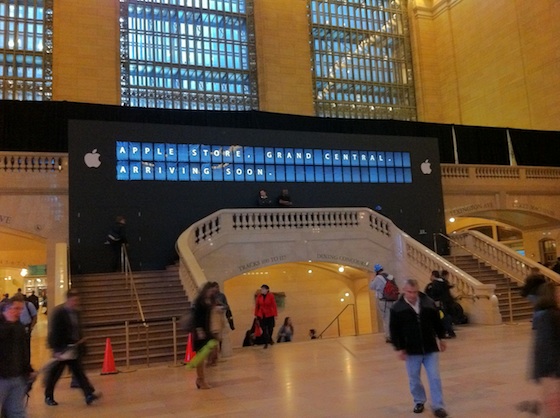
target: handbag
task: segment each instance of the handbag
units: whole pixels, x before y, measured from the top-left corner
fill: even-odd
[[[255,337],[259,337],[262,336],[263,332],[261,327],[259,323],[257,323],[259,322],[255,323],[254,333]]]

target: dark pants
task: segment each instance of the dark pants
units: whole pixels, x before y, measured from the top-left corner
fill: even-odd
[[[77,380],[85,396],[91,395],[95,390],[91,384],[84,371],[80,360],[79,358],[73,360],[59,361],[54,364],[48,372],[45,382],[45,397],[53,397],[54,389],[64,370],[65,366],[69,367],[73,375]]]
[[[273,342],[272,338],[273,334],[273,330],[275,325],[275,318],[273,317],[266,317],[268,318],[263,318],[260,320],[260,324],[263,331],[263,335],[265,343],[266,344],[274,343]]]
[[[121,261],[121,247],[122,245],[120,241],[110,241],[110,245],[112,253],[111,267],[113,272],[119,272],[122,270]]]

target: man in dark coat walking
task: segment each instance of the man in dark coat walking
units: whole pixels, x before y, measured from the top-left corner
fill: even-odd
[[[425,390],[420,377],[421,373],[421,367],[423,364],[427,374],[430,390],[432,407],[435,417],[444,418],[448,416],[444,406],[439,368],[439,362],[438,351],[444,351],[446,347],[444,339],[445,330],[440,317],[439,311],[433,300],[419,290],[418,282],[413,279],[407,279],[403,288],[403,293],[391,308],[390,319],[390,327],[391,341],[398,353],[399,359],[406,361],[406,368],[409,380],[409,387],[415,404],[413,413],[422,413],[427,399]]]
[[[50,406],[54,406],[58,405],[54,398],[54,389],[66,365],[70,368],[84,394],[86,403],[89,405],[99,397],[84,372],[80,354],[78,350],[82,349],[82,344],[83,340],[79,310],[79,295],[76,290],[70,289],[67,293],[67,298],[65,303],[56,307],[52,314],[49,322],[48,343],[53,352],[55,361],[48,370],[45,380],[45,403]]]

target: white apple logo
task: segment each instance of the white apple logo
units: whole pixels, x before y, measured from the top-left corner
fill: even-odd
[[[94,149],[91,153],[87,153],[84,157],[84,161],[87,167],[94,168],[98,168],[101,164],[100,158],[100,154],[97,151],[97,149]]]
[[[427,175],[432,173],[431,164],[429,161],[429,159],[426,159],[421,165],[420,167],[423,174]]]

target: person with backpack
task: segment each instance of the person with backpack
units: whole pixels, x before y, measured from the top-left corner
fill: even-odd
[[[454,300],[450,292],[452,286],[445,278],[441,277],[439,271],[433,270],[430,277],[430,282],[425,289],[425,294],[430,297],[441,312],[442,320],[446,333],[446,338],[456,338],[456,333],[454,332],[452,318],[449,311],[449,307],[452,301]],[[445,269],[443,272],[448,273]]]
[[[387,343],[391,343],[390,330],[390,312],[391,308],[399,296],[399,290],[394,277],[392,275],[385,273],[381,264],[375,264],[374,269],[376,274],[370,273],[373,278],[371,280],[369,286],[370,290],[374,291],[378,303],[376,303],[379,316],[382,318],[383,330],[385,337]]]

